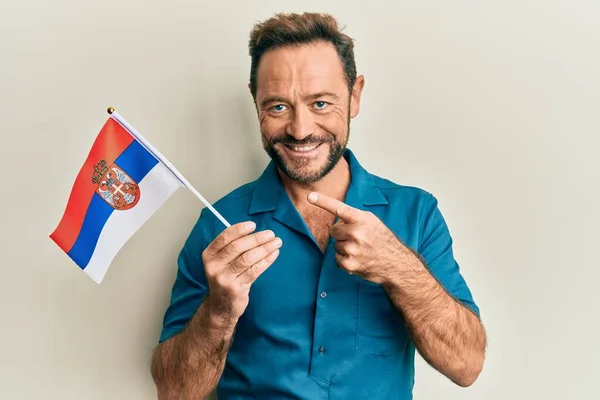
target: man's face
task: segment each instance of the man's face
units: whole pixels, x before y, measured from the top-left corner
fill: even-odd
[[[305,184],[314,183],[330,172],[342,156],[348,142],[350,119],[358,115],[360,96],[364,82],[362,75],[358,79],[351,94],[346,81],[342,64],[333,46],[329,44],[315,43],[301,46],[290,46],[270,51],[263,55],[257,73],[257,86],[256,101],[263,145],[264,149],[277,165],[291,180]]]

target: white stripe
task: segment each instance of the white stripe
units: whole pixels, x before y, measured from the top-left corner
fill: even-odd
[[[182,184],[160,161],[138,184],[140,189],[140,199],[132,209],[121,211],[114,210],[102,230],[93,254],[84,271],[98,284],[102,281],[111,263],[118,252],[132,236],[152,215]]]

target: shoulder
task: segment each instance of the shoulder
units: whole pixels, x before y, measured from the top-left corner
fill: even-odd
[[[220,207],[226,209],[230,207],[234,207],[238,208],[241,203],[249,203],[251,199],[254,189],[257,183],[257,179],[243,184],[232,190],[228,193],[219,198],[214,204],[215,208]]]
[[[237,215],[240,213],[247,215],[248,209],[252,200],[252,195],[259,180],[252,180],[254,181],[247,182],[241,185],[222,196],[214,202],[213,207],[219,211],[228,214],[232,213]]]
[[[371,178],[374,187],[378,189],[383,195],[391,206],[405,205],[437,205],[437,200],[431,192],[421,187],[402,184],[398,183],[386,178],[373,174],[369,174]]]
[[[382,215],[390,223],[390,221],[402,221],[402,223],[413,226],[420,231],[428,231],[437,218],[439,212],[440,214],[438,200],[431,191],[425,188],[411,185],[401,184],[377,175],[370,174],[372,183],[374,189],[379,191],[386,200],[385,210]]]
[[[423,242],[434,234],[440,235],[440,237],[449,237],[449,230],[441,211],[438,200],[432,192],[421,187],[400,184],[378,176],[372,176],[374,185],[383,195],[386,199],[388,203],[384,214],[387,219],[386,222],[397,225],[404,224],[412,229],[417,233],[418,237],[415,248],[420,249]]]

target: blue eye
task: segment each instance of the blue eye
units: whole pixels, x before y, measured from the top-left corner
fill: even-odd
[[[318,109],[322,109],[326,107],[327,105],[327,103],[323,101],[317,101],[316,103],[315,101],[315,105]]]
[[[275,105],[273,108],[274,111],[279,112],[283,111],[287,108],[282,104],[277,104],[279,105]]]

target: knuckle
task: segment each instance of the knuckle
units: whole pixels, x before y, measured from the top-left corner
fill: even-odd
[[[213,242],[217,248],[223,248],[226,242],[226,239],[224,235],[225,234],[221,234]]]
[[[248,277],[252,283],[255,280],[258,275],[259,268],[261,263],[258,263],[251,266],[248,271]]]
[[[264,251],[265,251],[267,255],[269,253],[280,247],[282,243],[281,239],[277,238],[277,239],[271,241],[262,246],[263,250]]]
[[[272,239],[274,236],[274,232],[269,230],[262,233],[261,238],[261,239],[263,242],[267,240]]]
[[[264,231],[255,235],[255,245],[257,246],[262,244],[273,237],[273,233],[270,231]]]
[[[214,260],[210,258],[207,258],[204,263],[204,267],[207,277],[214,277],[215,273],[219,270],[218,265],[218,263]]]
[[[212,275],[214,270],[215,270],[214,266],[214,262],[211,260],[207,259],[204,263],[204,268],[205,270],[207,275]]]
[[[267,263],[267,259],[265,258],[264,258],[263,259],[253,265],[255,271],[259,271],[263,268],[264,268]]]
[[[244,223],[239,223],[227,229],[231,230],[232,234],[237,235],[241,235],[244,231],[245,228]]]
[[[270,252],[274,250],[277,246],[277,242],[275,241],[271,241],[261,246],[261,248],[263,255],[265,255]]]
[[[248,222],[241,222],[237,224],[236,223],[235,227],[233,226],[229,228],[231,231],[238,235],[241,235],[248,231]]]
[[[248,266],[252,264],[252,257],[251,253],[247,252],[246,252],[239,257],[239,262],[244,266]]]
[[[348,236],[352,239],[359,242],[363,240],[365,236],[361,231],[357,230],[353,230],[351,231],[350,231]]]
[[[255,264],[257,272],[265,269],[274,261],[275,257],[274,258],[272,254],[271,256],[267,257],[266,257],[260,261],[261,262]]]
[[[230,255],[236,255],[240,253],[241,251],[239,242],[235,241],[230,244],[227,249],[227,253]]]
[[[253,279],[254,279],[255,275],[256,276],[258,268],[260,263],[256,263],[251,266],[248,271],[248,276]]]
[[[262,244],[271,237],[271,232],[269,231],[263,231],[265,232],[260,232],[260,233],[256,235],[256,245],[258,245]]]
[[[205,275],[208,282],[214,282],[216,281],[216,277],[213,271],[207,268],[205,271]]]
[[[203,250],[201,254],[201,257],[205,265],[209,262],[209,253],[208,248],[207,248]]]
[[[223,288],[224,289],[228,288],[228,282],[226,278],[223,274],[219,274],[214,277],[214,281],[219,288]]]

